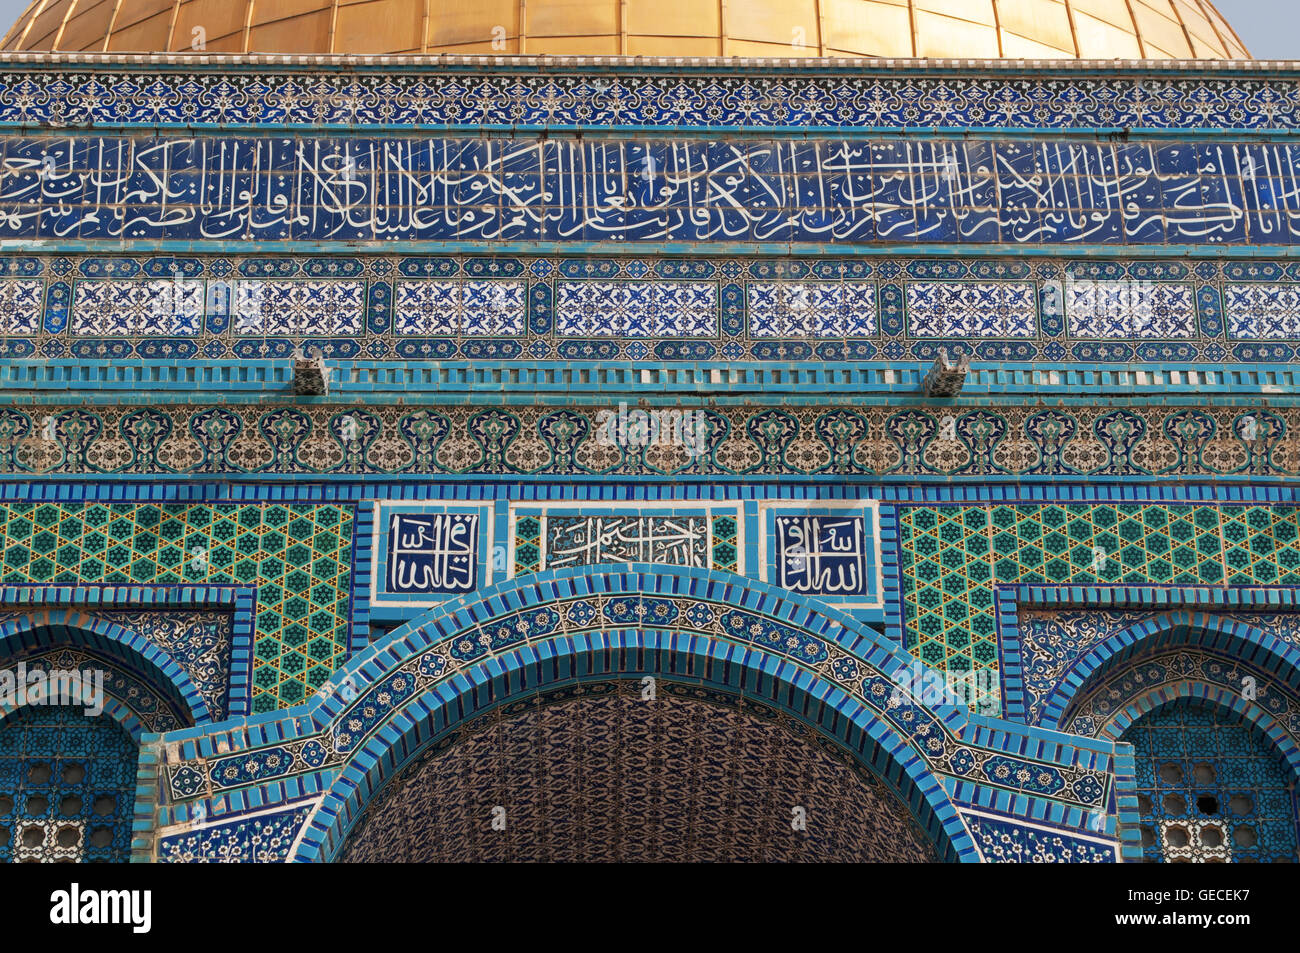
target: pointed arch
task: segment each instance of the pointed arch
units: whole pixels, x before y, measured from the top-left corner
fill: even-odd
[[[349,755],[310,818],[292,855],[297,861],[328,861],[336,857],[351,829],[386,782],[431,744],[483,713],[559,684],[652,676],[760,701],[809,725],[887,783],[907,805],[945,860],[977,860],[974,844],[942,782],[927,758],[924,742],[944,730],[959,731],[972,716],[957,707],[927,709],[911,704],[902,718],[892,690],[913,666],[912,658],[858,621],[809,599],[755,581],[723,573],[637,566],[593,578],[585,569],[548,572],[509,580],[470,599],[457,599],[399,629],[354,659],[333,681],[351,687],[345,698],[335,693],[313,708],[309,718]],[[900,720],[918,727],[922,735],[900,729]],[[419,674],[425,679],[420,691],[413,688]]]
[[[158,703],[165,706],[178,727],[200,724],[212,720],[209,707],[190,677],[168,654],[136,633],[120,625],[72,608],[50,608],[37,610],[0,622],[0,664],[10,664],[60,649],[81,651],[106,662],[128,682],[134,678],[156,694]],[[145,723],[141,699],[117,697],[110,693],[105,699],[105,712],[122,725],[138,744],[143,734],[158,729]]]
[[[1177,610],[1154,614],[1149,618],[1113,633],[1075,661],[1048,698],[1044,708],[1042,727],[1061,729],[1069,724],[1074,709],[1108,678],[1138,656],[1166,649],[1187,648],[1201,649],[1249,664],[1274,676],[1293,691],[1300,692],[1300,650],[1270,634],[1229,616],[1186,610]]]

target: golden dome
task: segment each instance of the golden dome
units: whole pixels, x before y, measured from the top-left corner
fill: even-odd
[[[1209,0],[34,0],[0,44],[5,51],[146,52],[187,51],[323,54],[505,54],[788,57],[793,56],[859,56],[961,58],[1247,58],[1249,53]]]

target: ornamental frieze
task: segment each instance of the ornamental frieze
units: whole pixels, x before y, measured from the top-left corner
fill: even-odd
[[[652,441],[610,439],[601,424],[608,407],[357,407],[353,405],[202,405],[0,407],[0,472],[29,475],[108,474],[434,474],[490,476],[699,476],[735,475],[936,476],[990,479],[1015,476],[1292,476],[1300,472],[1300,411],[1286,407],[1064,406],[886,408],[711,406],[702,403],[686,408],[703,416],[699,447],[672,440],[667,428]]]

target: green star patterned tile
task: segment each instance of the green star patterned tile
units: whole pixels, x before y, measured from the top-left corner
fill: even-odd
[[[993,587],[1000,584],[1109,585],[1267,585],[1300,583],[1300,506],[1222,507],[1190,504],[1098,503],[899,507],[900,559],[905,647],[927,664],[952,671],[996,669],[998,659]]]
[[[347,648],[351,545],[353,515],[350,506],[300,505],[291,508],[259,504],[0,504],[0,532],[4,541],[3,582],[13,585],[52,583],[101,583],[176,584],[181,582],[258,585],[259,603],[254,632],[253,709],[262,713],[295,704],[304,697],[305,684],[297,676],[310,664],[305,654],[286,654],[286,633],[302,631],[302,642],[314,637],[311,663],[334,670],[341,665]],[[271,523],[302,529],[305,542],[274,533]],[[287,616],[280,606],[286,591],[296,596]],[[321,599],[313,611],[304,595],[309,591]],[[200,549],[206,554],[206,564],[193,562]]]

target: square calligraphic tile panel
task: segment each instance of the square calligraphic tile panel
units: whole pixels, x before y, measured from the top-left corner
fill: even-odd
[[[759,576],[764,582],[847,609],[879,608],[883,606],[878,507],[874,501],[857,500],[853,501],[764,502],[759,504],[759,523],[762,535],[759,551]]]
[[[376,506],[372,555],[373,605],[395,607],[434,604],[484,588],[494,581],[492,504],[461,503],[453,505],[379,502]]]

